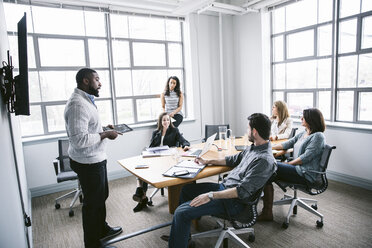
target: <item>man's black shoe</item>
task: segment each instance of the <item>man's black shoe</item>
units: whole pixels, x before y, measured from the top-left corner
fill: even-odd
[[[122,234],[122,229],[119,225],[118,227],[109,227],[111,228],[107,231],[105,235],[102,239],[103,239],[107,240],[112,238],[120,234],[121,232]]]

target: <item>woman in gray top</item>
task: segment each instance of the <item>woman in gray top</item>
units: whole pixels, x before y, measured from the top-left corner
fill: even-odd
[[[309,172],[312,170],[319,171],[320,161],[325,145],[325,138],[323,133],[325,129],[325,122],[322,113],[316,108],[310,108],[303,111],[302,121],[301,125],[305,127],[305,130],[289,140],[280,144],[273,146],[273,149],[278,150],[286,150],[293,147],[293,160],[284,163],[280,162],[277,163],[277,174],[276,179],[288,182],[301,184],[312,183],[316,180],[316,174]],[[273,220],[272,208],[273,204],[273,187],[271,183],[265,186],[264,193],[264,206],[261,215],[259,215],[258,220],[262,220],[269,221]]]
[[[177,76],[172,76],[168,78],[165,88],[164,92],[161,95],[161,100],[163,112],[166,112],[168,115],[176,120],[173,124],[177,128],[181,123],[183,119],[182,107],[183,105],[183,98],[184,100],[183,94],[180,89],[180,82]]]

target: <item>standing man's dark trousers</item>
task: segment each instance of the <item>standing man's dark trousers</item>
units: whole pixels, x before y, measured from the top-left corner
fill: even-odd
[[[110,228],[105,221],[106,217],[106,211],[105,202],[108,197],[109,193],[107,175],[107,170],[106,166],[107,160],[92,164],[82,164],[70,159],[70,165],[73,171],[77,173],[83,192],[83,202],[82,213],[85,248],[93,248],[100,247],[100,239],[103,238],[108,229]]]

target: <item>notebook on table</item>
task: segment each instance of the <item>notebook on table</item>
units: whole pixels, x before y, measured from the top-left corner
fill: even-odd
[[[196,163],[193,161],[189,160],[185,160],[173,166],[164,173],[163,172],[163,176],[181,178],[188,179],[196,177],[199,172],[203,169],[204,169],[206,165]]]
[[[182,154],[182,156],[191,157],[199,157],[203,156],[206,152],[208,152],[214,141],[217,134],[216,132],[215,134],[211,135],[207,140],[204,145],[203,149],[200,149],[196,150],[192,149]]]

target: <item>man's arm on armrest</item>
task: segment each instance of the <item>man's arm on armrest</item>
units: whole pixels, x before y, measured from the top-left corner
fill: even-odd
[[[213,199],[224,199],[237,198],[238,196],[237,189],[235,188],[231,188],[220,191],[216,191],[212,192],[213,194]],[[207,203],[212,200],[208,197],[208,194],[210,193],[205,193],[196,197],[190,202],[190,206],[195,207],[197,207]]]

